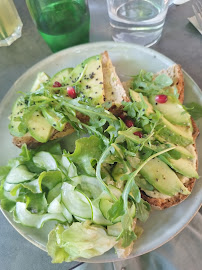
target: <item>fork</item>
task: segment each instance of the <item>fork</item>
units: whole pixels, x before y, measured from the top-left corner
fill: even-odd
[[[192,8],[194,12],[196,19],[201,30],[202,30],[202,4],[200,0],[194,0],[192,4]]]

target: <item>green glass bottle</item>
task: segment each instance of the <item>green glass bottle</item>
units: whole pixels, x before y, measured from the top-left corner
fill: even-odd
[[[50,48],[54,52],[79,44],[86,43],[89,41],[90,16],[89,12],[88,3],[86,0],[26,0],[27,6],[32,18],[36,25],[39,32]]]

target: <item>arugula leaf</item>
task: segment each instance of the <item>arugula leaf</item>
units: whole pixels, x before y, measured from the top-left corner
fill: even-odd
[[[108,146],[110,143],[109,139],[105,136],[104,137],[103,133],[97,130],[96,127],[90,125],[82,124],[86,129],[89,135],[95,135],[102,140],[105,145]]]
[[[132,88],[134,90],[137,92],[142,93],[147,96],[161,94],[165,93],[168,95],[174,95],[177,93],[171,93],[169,89],[163,89],[172,85],[173,82],[171,78],[164,74],[161,74],[154,78],[154,77],[153,73],[144,71],[145,70],[141,70],[139,74],[133,77]]]
[[[160,87],[165,88],[163,87],[167,87],[171,85],[172,85],[173,81],[170,77],[165,74],[161,74],[156,77],[155,78],[153,82]]]
[[[127,211],[122,217],[121,221],[122,227],[122,231],[120,235],[118,236],[117,240],[121,239],[122,241],[121,243],[122,247],[126,247],[130,245],[137,237],[133,229],[133,219]]]
[[[103,181],[102,177],[101,176],[101,167],[102,163],[104,163],[106,159],[112,150],[113,148],[113,146],[110,146],[106,148],[102,154],[97,164],[96,171],[96,177],[97,179],[100,183],[103,188],[103,190],[105,190],[110,196],[113,200],[114,201],[116,202],[117,200],[116,196],[114,195],[108,187]]]
[[[153,135],[153,133],[152,133],[149,135],[145,136],[141,138],[137,137],[139,136],[134,135],[134,133],[141,130],[140,128],[132,127],[124,131],[119,131],[118,134],[123,136],[127,139],[134,143],[137,146],[132,149],[133,152],[141,151],[145,145],[149,148],[150,148],[150,141]]]
[[[113,221],[118,217],[121,216],[125,213],[124,209],[123,198],[121,197],[120,196],[119,200],[114,203],[110,209],[109,208],[108,214],[110,221],[114,222]]]
[[[128,208],[128,196],[130,192],[133,182],[136,176],[144,166],[146,164],[153,158],[158,156],[175,148],[176,147],[171,147],[167,149],[166,149],[154,154],[147,159],[139,165],[139,167],[133,172],[125,176],[128,178],[128,179],[123,191],[122,195],[124,203],[124,208],[127,212]]]
[[[139,203],[141,199],[141,194],[139,188],[135,182],[134,180],[131,185],[130,192],[131,190],[131,195],[136,202]]]
[[[136,216],[140,221],[144,222],[148,219],[150,210],[151,210],[151,208],[148,202],[147,202],[142,199],[141,199],[139,203],[136,203]]]
[[[137,237],[134,231],[127,229],[125,230],[123,230],[119,238],[120,239],[122,239],[122,242],[121,246],[125,248],[129,246],[133,241],[137,239]]]
[[[148,106],[145,102],[143,98],[142,94],[140,94],[141,100],[142,101],[136,102],[122,102],[122,103],[124,107],[124,111],[126,111],[128,116],[135,119],[136,125],[141,122],[143,125],[143,126],[149,123],[149,119],[147,115],[146,116],[146,111]]]
[[[185,106],[185,108],[190,114],[193,118],[195,120],[197,120],[202,117],[202,106],[199,104],[195,102],[193,102],[185,104],[184,108]]]

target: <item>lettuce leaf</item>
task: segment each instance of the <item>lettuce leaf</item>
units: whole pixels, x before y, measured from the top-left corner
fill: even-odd
[[[76,147],[74,153],[68,155],[69,159],[77,165],[81,174],[86,174],[90,176],[95,176],[95,169],[92,167],[96,164],[100,157],[102,153],[103,149],[103,144],[101,140],[97,137],[93,135],[94,136],[92,136],[88,138],[82,138],[77,140],[76,143]]]
[[[108,236],[104,228],[100,226],[91,225],[89,221],[82,223],[74,222],[71,226],[66,228],[61,225],[56,226],[56,228],[51,231],[49,235],[47,246],[48,254],[53,258],[52,263],[61,263],[64,261],[69,262],[75,260],[80,257],[89,259],[90,258],[101,255],[112,248],[116,243],[116,237]]]

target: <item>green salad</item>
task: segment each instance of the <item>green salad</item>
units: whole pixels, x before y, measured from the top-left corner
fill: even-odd
[[[12,135],[21,137],[28,133],[37,141],[43,143],[35,149],[28,149],[27,145],[23,144],[20,155],[16,158],[11,159],[6,166],[0,168],[0,197],[2,209],[12,213],[14,221],[23,225],[40,229],[44,223],[55,219],[55,226],[48,235],[47,251],[52,258],[53,263],[69,262],[81,258],[90,258],[101,255],[113,247],[119,257],[126,258],[131,252],[136,239],[142,235],[141,223],[146,221],[149,216],[150,210],[150,204],[142,198],[141,193],[169,198],[178,194],[187,195],[191,193],[181,179],[185,178],[198,177],[194,162],[194,154],[191,147],[193,142],[190,115],[184,107],[180,105],[175,87],[171,87],[173,80],[164,74],[156,76],[149,72],[142,71],[132,78],[132,83],[129,93],[131,102],[123,101],[121,105],[122,111],[116,116],[109,111],[111,103],[103,101],[101,95],[103,90],[102,77],[91,69],[91,58],[90,62],[86,60],[74,69],[68,68],[50,78],[44,73],[40,73],[33,87],[31,92],[21,95],[15,104],[10,119],[9,129]],[[68,122],[80,138],[75,141],[75,151],[70,151],[68,147],[62,148],[64,138],[60,140],[49,141],[53,129],[62,132]],[[158,102],[158,97],[166,96],[166,102]],[[78,116],[78,112],[88,119],[84,122]],[[89,86],[94,89],[95,96],[91,97]],[[93,58],[100,62],[99,55]],[[39,125],[35,123],[41,118]],[[96,81],[96,74],[100,79]]]

